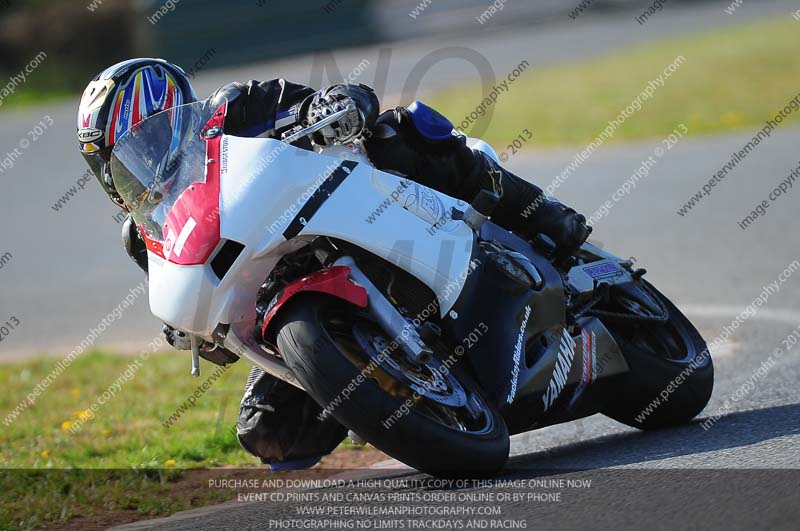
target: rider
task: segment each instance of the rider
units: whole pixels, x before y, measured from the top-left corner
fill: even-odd
[[[302,123],[312,124],[337,110],[352,105],[357,109],[314,135],[313,141],[324,146],[347,142],[364,133],[366,152],[377,168],[401,173],[421,184],[469,202],[484,188],[495,192],[501,197],[492,219],[500,225],[530,239],[539,233],[547,235],[565,255],[579,248],[590,232],[583,216],[544,195],[541,189],[509,172],[484,153],[467,147],[465,136],[455,133],[452,123],[436,111],[419,102],[379,114],[379,102],[372,89],[364,85],[337,84],[320,91],[280,79],[263,82],[230,83],[221,87],[210,97],[214,103],[229,102],[223,132],[235,136],[280,138],[282,133]],[[196,101],[196,95],[184,70],[161,59],[132,59],[109,67],[94,78],[83,93],[78,114],[79,149],[108,196],[121,208],[126,208],[111,179],[109,160],[114,143],[134,124],[161,111]],[[254,367],[247,380],[236,433],[242,446],[274,469],[308,467],[333,450],[344,437],[347,431],[332,420],[318,421],[320,409],[307,394]],[[129,215],[123,225],[122,238],[127,252],[146,273],[147,269],[147,250]],[[189,350],[188,336],[165,325],[166,339],[178,350]],[[219,364],[229,363],[237,358],[224,352],[204,356]]]

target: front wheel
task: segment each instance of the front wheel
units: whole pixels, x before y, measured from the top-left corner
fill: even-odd
[[[496,474],[505,464],[509,451],[509,435],[504,421],[497,409],[485,398],[458,359],[439,352],[423,365],[412,365],[405,358],[400,348],[392,348],[392,340],[363,313],[340,301],[324,295],[308,294],[291,301],[277,317],[277,346],[286,363],[303,386],[325,412],[387,454],[419,470],[439,476],[456,477],[481,477]]]
[[[618,343],[630,370],[623,374],[598,382],[595,395],[600,403],[602,413],[618,421],[640,429],[656,429],[689,422],[705,408],[712,394],[714,375],[713,364],[704,339],[688,319],[662,294],[649,284],[643,283],[645,297],[658,298],[670,317],[664,322],[603,321]],[[622,308],[642,310],[642,305],[623,294],[615,303]]]

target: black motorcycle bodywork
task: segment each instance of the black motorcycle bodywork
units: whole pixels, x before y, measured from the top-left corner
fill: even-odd
[[[478,381],[489,397],[501,410],[512,434],[593,414],[599,412],[583,399],[594,381],[627,371],[627,364],[614,338],[599,319],[585,316],[572,323],[567,322],[564,278],[549,260],[536,251],[531,244],[487,221],[482,227],[473,254],[474,268],[450,314],[443,319],[441,325],[445,336],[456,338]],[[631,275],[613,259],[590,264],[588,274],[610,276],[613,271],[616,283],[632,282]],[[538,280],[526,273],[532,266],[538,274]],[[587,275],[582,268],[570,276]],[[475,330],[484,331],[476,338]]]

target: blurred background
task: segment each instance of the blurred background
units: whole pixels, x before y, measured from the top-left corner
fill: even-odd
[[[189,73],[201,98],[226,82],[281,78],[318,87],[344,81],[373,85],[385,109],[421,98],[450,117],[457,126],[492,143],[512,171],[544,187],[588,217],[598,213],[593,238],[615,254],[634,257],[650,279],[693,319],[709,342],[800,256],[797,181],[743,229],[739,223],[799,166],[800,129],[791,102],[800,92],[800,5],[794,0],[231,0],[0,0],[0,387],[0,417],[7,417],[64,356],[74,350],[144,279],[120,245],[121,215],[93,180],[77,150],[75,110],[87,80],[112,63],[135,56],[158,56],[179,64]],[[146,296],[137,296],[40,399],[1,433],[0,462],[7,467],[215,466],[252,463],[222,426],[232,424],[247,366],[226,373],[217,398],[203,402],[183,421],[194,430],[167,430],[160,424],[193,389],[187,353],[167,352],[154,360],[78,438],[63,430],[160,332],[161,324],[150,315]],[[730,411],[759,413],[738,417],[738,426],[722,422],[703,439],[678,431],[664,441],[616,439],[601,454],[593,445],[564,455],[552,452],[560,445],[629,432],[606,418],[551,428],[514,441],[517,465],[541,466],[541,452],[548,452],[553,466],[757,466],[799,467],[796,447],[800,368],[796,351]],[[714,354],[718,382],[707,412],[716,411],[782,341],[800,326],[800,274],[789,275],[765,306]],[[689,202],[777,113],[789,109],[779,126],[730,171],[711,193],[687,208]],[[574,161],[638,97],[639,104],[585,160]],[[635,186],[621,197],[616,191],[635,175]]]

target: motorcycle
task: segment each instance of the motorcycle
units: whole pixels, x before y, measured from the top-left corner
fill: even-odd
[[[339,113],[311,126],[299,126],[281,139],[233,137],[222,133],[227,106],[203,101],[165,111],[136,124],[116,143],[111,162],[114,182],[142,233],[148,251],[150,308],[164,322],[191,335],[193,374],[199,374],[199,358],[223,354],[242,358],[306,392],[320,405],[320,419],[341,423],[360,438],[413,468],[439,476],[492,476],[501,470],[508,459],[510,435],[601,413],[633,427],[651,429],[687,422],[704,409],[713,388],[713,366],[704,340],[688,319],[631,263],[586,242],[575,256],[562,257],[545,236],[529,242],[490,222],[498,196],[484,191],[469,204],[371,166],[360,142],[320,149],[308,137],[338,118]],[[490,145],[470,139],[471,146],[497,158]]]

